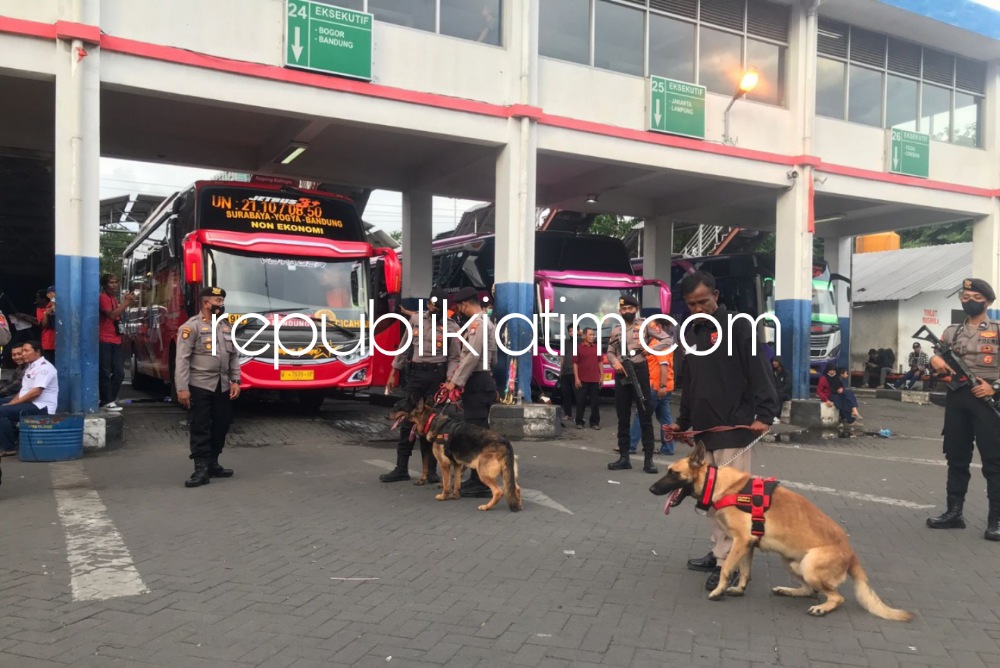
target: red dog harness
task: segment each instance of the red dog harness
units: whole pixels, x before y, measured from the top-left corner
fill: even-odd
[[[718,470],[716,466],[709,466],[704,491],[697,504],[698,509],[705,510],[712,508],[718,510],[726,507],[735,506],[744,512],[750,513],[752,521],[751,534],[758,537],[764,535],[765,514],[771,504],[772,495],[779,482],[773,477],[765,479],[761,477],[753,477],[739,493],[727,495],[712,503],[711,499],[716,485]]]

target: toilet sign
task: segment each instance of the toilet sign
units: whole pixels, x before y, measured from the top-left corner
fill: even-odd
[[[333,6],[328,4],[306,0],[286,0],[285,13],[285,43],[284,58],[286,67],[310,70],[370,81],[372,77],[372,14]]]
[[[891,173],[921,178],[929,178],[929,165],[930,139],[929,135],[893,128],[888,131],[889,135],[889,144],[887,154],[887,169]]]

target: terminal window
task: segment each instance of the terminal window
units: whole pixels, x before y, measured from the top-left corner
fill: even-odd
[[[822,19],[819,24],[816,105],[819,115],[882,128],[899,128],[928,134],[935,140],[973,147],[981,146],[986,73],[985,64],[856,27]]]
[[[785,105],[784,89],[790,12],[787,6],[760,0],[540,0],[539,53],[544,56],[637,76],[653,75],[704,85],[711,92],[732,95],[745,68],[754,67],[761,73],[760,84],[747,97],[752,100],[777,105]]]
[[[353,0],[357,4],[365,3],[364,9],[373,14],[375,20],[492,45],[502,44],[501,20],[502,0]],[[331,4],[342,5],[340,1],[331,0]]]

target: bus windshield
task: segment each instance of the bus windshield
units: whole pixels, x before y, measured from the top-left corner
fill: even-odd
[[[571,324],[573,317],[585,314],[593,314],[599,319],[606,315],[618,313],[618,301],[621,296],[628,295],[639,298],[638,290],[565,286],[556,285],[553,289],[556,304],[549,304],[549,312],[564,315],[567,325]],[[602,340],[606,342],[612,327],[616,324],[615,320],[609,319],[604,322],[602,329]],[[550,321],[551,338],[559,339],[563,335],[555,321]],[[589,318],[581,319],[581,327],[596,327],[597,322]]]
[[[834,285],[828,279],[814,279],[812,295],[812,314],[811,319],[813,323],[829,326],[839,324]]]
[[[263,313],[268,312],[314,314],[325,311],[328,319],[344,326],[359,326],[358,320],[368,305],[367,260],[332,260],[328,258],[253,256],[210,247],[206,252],[206,274],[210,284],[223,286],[227,291],[226,308],[230,313]]]

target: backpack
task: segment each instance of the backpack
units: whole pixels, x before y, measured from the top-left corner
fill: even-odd
[[[5,346],[9,343],[12,337],[8,321],[4,315],[0,312],[0,347]]]

